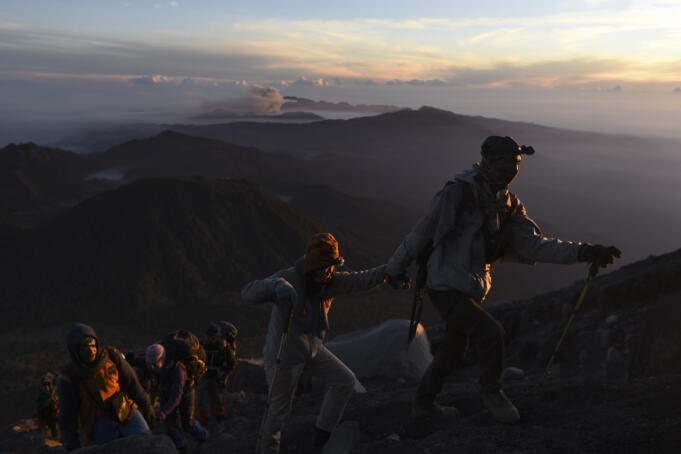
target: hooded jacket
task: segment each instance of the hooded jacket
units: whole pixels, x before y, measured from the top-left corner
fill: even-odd
[[[300,364],[315,356],[329,327],[328,312],[335,297],[340,295],[369,290],[384,282],[385,265],[358,272],[344,272],[334,271],[331,280],[326,284],[314,287],[306,285],[303,269],[303,259],[299,258],[293,267],[281,270],[267,278],[250,282],[243,287],[241,295],[244,302],[253,303],[276,302],[275,287],[279,281],[286,281],[293,286],[297,294],[298,299],[304,302],[305,315],[295,314],[291,322],[286,348],[281,359],[282,363]],[[288,316],[289,307],[279,304],[274,304],[269,323],[265,346],[263,351],[265,362],[272,364],[275,360]]]
[[[79,446],[78,425],[81,427],[86,437],[90,438],[93,424],[96,419],[103,416],[108,416],[106,406],[106,396],[118,388],[136,404],[146,416],[151,410],[148,396],[139,383],[136,374],[122,354],[112,347],[103,348],[97,340],[97,355],[92,364],[85,364],[77,353],[77,342],[84,337],[97,338],[95,331],[87,325],[76,323],[71,326],[67,338],[67,345],[71,363],[63,367],[57,382],[57,390],[60,410],[59,423],[63,444],[67,449]],[[111,380],[105,385],[109,388],[104,390],[101,380],[97,383],[97,374],[104,375]],[[117,371],[102,371],[103,366],[110,368],[112,363]],[[86,389],[86,383],[96,382],[99,386],[90,386]],[[100,392],[100,396],[92,394]]]
[[[527,214],[524,206],[517,196],[506,188],[494,194],[477,176],[478,171],[476,167],[460,174],[433,197],[428,212],[420,219],[398,247],[388,262],[387,274],[394,276],[404,273],[408,265],[431,243],[433,249],[427,261],[428,276],[426,286],[431,289],[444,291],[457,290],[474,298],[479,302],[483,302],[491,287],[491,266],[488,262],[486,236],[497,234],[503,228],[503,253],[497,258],[501,261],[514,261],[532,264],[538,262],[568,264],[577,262],[581,243],[567,242],[542,236],[539,227]],[[473,198],[470,208],[466,200],[466,190]]]

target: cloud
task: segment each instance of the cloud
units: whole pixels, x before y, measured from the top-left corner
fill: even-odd
[[[137,77],[132,79],[131,78],[131,82],[136,85],[148,86],[155,85],[162,85],[175,84],[178,82],[174,79],[166,76],[160,75],[152,75],[148,76]]]
[[[612,82],[617,85],[620,80],[619,75],[623,72],[630,71],[633,64],[625,60],[607,59],[595,59],[579,58],[581,59],[558,60],[524,64],[500,61],[487,67],[461,66],[453,66],[442,72],[441,78],[447,81],[449,85],[468,87],[503,87],[518,86],[551,88],[567,86],[582,86],[586,84]]]
[[[323,78],[309,79],[305,76],[301,76],[293,81],[286,84],[286,86],[291,87],[321,87],[338,86],[342,86],[341,80],[337,77],[329,78]]]
[[[179,3],[176,1],[171,1],[169,4],[170,6],[174,8],[179,6]]]
[[[445,86],[448,84],[441,80],[437,79],[423,80],[415,79],[407,80],[403,81],[398,79],[394,79],[386,82],[387,85],[409,85],[413,86],[436,87],[440,87]]]
[[[282,104],[285,102],[278,89],[274,87],[265,87],[254,85],[249,87],[248,93],[246,95],[215,102],[206,102],[203,109],[214,112],[219,111],[219,112],[243,114],[275,114],[280,113]]]
[[[681,87],[678,87],[674,88],[673,92],[676,93],[681,93]]]
[[[379,84],[374,80],[370,78],[368,79],[352,79],[352,83],[355,85],[364,86],[375,86]]]

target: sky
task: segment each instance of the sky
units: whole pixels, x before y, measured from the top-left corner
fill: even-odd
[[[415,108],[429,105],[467,115],[478,115],[596,131],[681,137],[681,0],[630,0],[486,1],[470,2],[434,1],[221,1],[3,0],[0,4],[0,142],[40,136],[39,129],[53,129],[49,134],[57,134],[66,122],[179,121],[213,109],[276,113],[286,95],[325,101],[392,105]]]

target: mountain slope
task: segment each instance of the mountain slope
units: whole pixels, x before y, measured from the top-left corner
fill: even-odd
[[[18,145],[10,144],[0,150],[0,215],[15,211],[28,210],[38,208],[60,200],[77,197],[84,189],[85,184],[84,179],[87,174],[88,166],[87,160],[76,154],[65,150],[42,147],[32,143]]]
[[[312,233],[334,229],[264,192],[260,187],[243,180],[218,180],[203,178],[162,178],[142,180],[99,194],[37,229],[15,235],[5,242],[0,277],[0,302],[6,313],[5,322],[54,323],[76,319],[118,322],[147,320],[159,312],[168,312],[167,317],[198,305],[213,304],[235,299],[234,294],[249,280],[262,277],[291,264],[303,253],[306,242]],[[378,258],[371,255],[372,247],[353,237],[335,232],[351,267],[360,267],[378,264]]]

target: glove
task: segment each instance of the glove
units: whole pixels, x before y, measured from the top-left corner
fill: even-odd
[[[386,282],[394,289],[409,289],[411,285],[411,281],[409,277],[403,273],[394,276],[386,274],[385,278],[385,282]]]
[[[585,244],[580,249],[578,255],[578,260],[581,262],[587,262],[591,263],[591,268],[590,275],[595,276],[599,268],[604,268],[608,265],[614,263],[614,259],[621,257],[621,251],[617,248],[613,246],[609,246]]]
[[[289,303],[292,310],[296,313],[300,312],[300,315],[304,316],[304,308],[299,307],[299,305],[297,293],[293,286],[288,282],[284,280],[280,280],[275,286],[275,292],[277,301],[280,301],[285,303]]]

